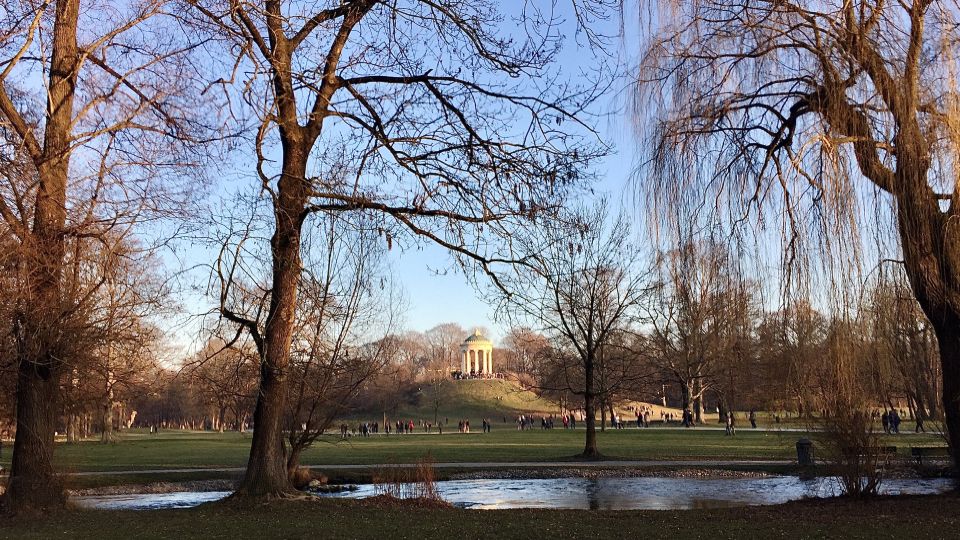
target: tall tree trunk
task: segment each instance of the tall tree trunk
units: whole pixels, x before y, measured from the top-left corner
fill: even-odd
[[[79,442],[80,436],[81,417],[75,407],[68,407],[66,415],[66,441],[71,444]],[[70,379],[70,390],[64,394],[68,400],[77,394],[79,381],[76,368],[71,370]]]
[[[585,436],[585,446],[581,456],[588,459],[599,459],[600,455],[597,445],[596,430],[595,407],[594,376],[594,367],[592,359],[588,359],[584,364],[585,372],[585,381],[584,402],[586,435]]]
[[[288,457],[286,463],[286,470],[288,478],[292,485],[296,477],[296,474],[299,467],[301,453],[303,449],[303,445],[291,445]]]
[[[109,397],[102,405],[102,422],[101,443],[108,443],[113,442],[113,428],[114,410],[112,401]]]
[[[287,373],[290,360],[290,350],[295,320],[298,284],[301,273],[301,225],[307,199],[305,176],[307,156],[297,143],[284,140],[284,163],[275,204],[275,231],[271,239],[272,269],[272,293],[265,327],[258,397],[254,414],[254,429],[247,469],[236,493],[241,496],[281,496],[294,490],[289,480],[286,467],[287,462],[283,437],[283,421],[287,392]]]
[[[262,362],[260,388],[254,414],[254,427],[250,453],[246,470],[240,485],[237,490],[237,495],[259,496],[270,495],[281,496],[293,490],[286,473],[286,456],[283,441],[282,421],[286,397],[286,384],[285,369],[273,364],[277,357],[273,356],[271,361],[266,359]]]
[[[69,168],[72,118],[79,58],[77,43],[77,24],[80,0],[62,0],[56,3],[54,32],[50,61],[46,122],[44,129],[43,158],[37,165],[38,183],[30,250],[32,258],[24,262],[27,266],[26,300],[17,321],[17,400],[16,415],[17,425],[7,497],[9,507],[15,512],[63,506],[65,499],[61,484],[54,471],[53,456],[60,399],[60,382],[63,366],[61,326],[62,307],[61,280],[65,248],[63,232],[66,219],[66,193]]]
[[[702,380],[699,375],[694,381],[693,392],[694,419],[697,424],[703,424],[703,385]]]
[[[960,470],[960,315],[954,314],[941,329],[934,323],[940,344],[940,355],[943,373],[942,403],[946,430],[955,468]]]
[[[904,152],[898,152],[896,177],[897,217],[906,272],[917,300],[933,327],[938,340],[943,384],[941,398],[946,428],[955,468],[960,469],[960,232],[956,226],[957,210],[960,205],[960,190],[955,189],[948,214],[943,212],[927,184],[927,176],[930,166],[925,140],[915,125],[911,125],[909,131],[902,132],[897,136],[916,143],[904,146]]]
[[[922,393],[928,419],[938,419],[940,416],[940,408],[938,403],[942,390],[937,383],[943,378],[937,377],[935,373],[927,371],[923,378],[923,383],[920,392]]]
[[[113,391],[114,377],[113,372],[108,370],[106,378],[106,383],[104,401],[102,404],[102,422],[101,443],[108,443],[113,442],[114,438],[113,430],[114,412],[114,395]],[[107,346],[106,360],[109,365],[111,348]]]
[[[692,410],[692,406],[693,386],[692,379],[688,379],[681,382],[681,410]]]
[[[48,362],[21,359],[18,371],[17,406],[17,427],[13,452],[8,494],[10,507],[13,511],[36,510],[64,505],[65,498],[60,480],[55,474],[53,463],[54,437],[56,429],[59,380],[54,367]]]
[[[607,418],[606,413],[607,409],[605,400],[602,397],[599,404],[600,406],[600,428],[601,432],[605,432]]]
[[[66,421],[67,422],[66,429],[66,439],[67,443],[75,443],[79,442],[80,436],[79,437],[80,421],[79,416],[74,412],[69,412]]]

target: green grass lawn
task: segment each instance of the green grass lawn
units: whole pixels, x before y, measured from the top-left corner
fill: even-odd
[[[515,429],[495,428],[492,433],[452,433],[351,437],[346,440],[331,436],[322,439],[303,455],[304,465],[342,464],[412,463],[429,453],[437,462],[563,461],[583,450],[584,430],[535,430],[519,432]],[[171,431],[152,434],[134,430],[122,433],[120,442],[104,444],[92,441],[75,444],[58,443],[54,459],[62,472],[195,468],[241,467],[246,464],[251,434]],[[802,436],[815,436],[796,432],[750,431],[743,430],[734,438],[716,430],[651,428],[647,429],[608,430],[597,434],[601,452],[615,459],[648,460],[778,460],[795,458],[795,441]],[[900,454],[909,456],[909,447],[915,445],[935,445],[941,442],[937,435],[908,435],[886,437],[886,444],[896,445]]]
[[[201,538],[206,540],[256,538],[370,538],[374,539],[413,538],[418,540],[436,538],[641,538],[645,539],[804,538],[956,538],[960,519],[960,498],[954,495],[886,498],[862,501],[836,499],[803,501],[776,506],[708,510],[648,511],[501,510],[497,511],[410,508],[359,501],[312,501],[257,504],[214,503],[187,510],[142,511],[67,511],[46,515],[42,518],[0,518],[0,539],[96,538],[100,539]]]
[[[340,438],[336,436],[323,437],[302,456],[304,465],[344,464],[413,463],[429,453],[437,462],[565,461],[581,451],[585,442],[582,421],[576,430],[543,430],[517,431],[515,421],[517,414],[545,415],[558,413],[556,405],[522,388],[516,382],[500,380],[478,381],[443,381],[439,387],[424,386],[417,395],[387,418],[389,422],[399,419],[413,419],[417,425],[418,434]],[[166,430],[154,435],[142,430],[118,431],[119,442],[109,444],[87,441],[76,444],[57,443],[55,458],[59,470],[66,473],[77,472],[160,469],[240,467],[246,465],[251,434]],[[794,431],[781,431],[761,413],[761,423],[768,431],[741,430],[737,437],[725,437],[722,430],[666,428],[655,418],[650,429],[607,430],[598,434],[600,451],[614,459],[647,460],[781,460],[795,458],[795,442],[804,435],[816,439],[817,435]],[[884,444],[897,445],[902,456],[909,456],[909,446],[931,446],[944,444],[940,436],[905,434],[886,438]],[[443,435],[421,433],[420,421],[433,421],[435,398],[440,404],[438,415],[441,422],[448,422]],[[360,421],[383,421],[382,414],[369,413],[347,419],[353,425]],[[469,418],[473,434],[455,433],[459,418]],[[6,440],[0,464],[8,468],[12,445]],[[480,433],[481,418],[493,420],[494,430],[488,434]],[[716,422],[706,422],[705,427],[717,428]],[[793,422],[779,427],[795,426]]]

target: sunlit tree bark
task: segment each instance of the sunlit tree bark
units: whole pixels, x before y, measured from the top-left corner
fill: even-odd
[[[83,313],[104,279],[87,279],[88,290],[71,289],[69,261],[78,259],[70,251],[88,241],[107,253],[141,221],[180,212],[178,190],[165,173],[185,163],[180,158],[194,126],[180,98],[189,84],[174,67],[189,47],[174,37],[156,40],[165,3],[158,1],[133,2],[91,15],[80,0],[61,0],[53,2],[11,2],[4,5],[0,31],[0,127],[3,131],[3,161],[25,166],[4,168],[0,212],[3,235],[15,245],[11,269],[17,283],[11,330],[17,374],[16,434],[7,500],[14,511],[62,505],[63,495],[53,465],[54,438],[61,404],[60,379],[68,366]]]

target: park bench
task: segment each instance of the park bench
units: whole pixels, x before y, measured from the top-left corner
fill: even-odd
[[[911,447],[911,454],[922,467],[924,458],[937,457],[949,457],[949,448],[941,446],[937,446],[935,447]]]

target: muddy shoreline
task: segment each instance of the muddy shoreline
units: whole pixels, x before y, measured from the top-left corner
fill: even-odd
[[[232,491],[235,487],[234,480],[218,479],[212,480],[200,480],[176,482],[157,482],[142,484],[129,484],[68,490],[68,496],[96,496],[142,494],[159,494],[181,492],[197,492]]]

